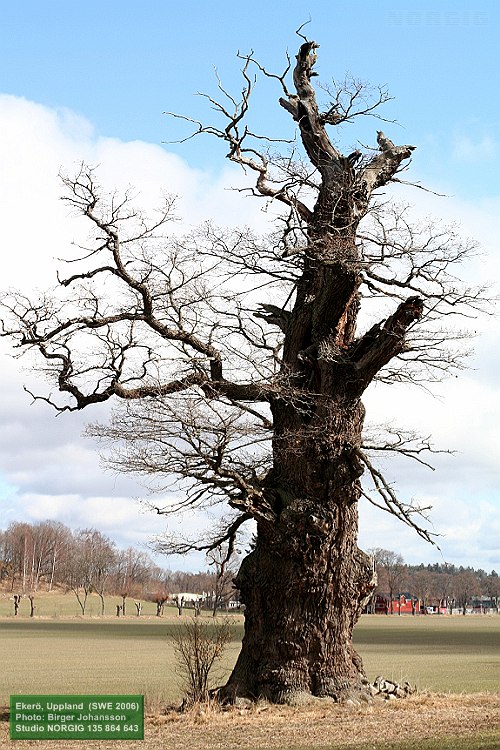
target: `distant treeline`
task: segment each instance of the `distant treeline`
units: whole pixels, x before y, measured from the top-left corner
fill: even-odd
[[[98,530],[91,528],[74,531],[62,523],[54,521],[32,523],[12,522],[5,531],[0,531],[0,583],[14,594],[33,594],[41,590],[48,591],[58,588],[74,592],[84,613],[87,596],[91,593],[99,594],[104,612],[105,595],[117,595],[122,597],[124,607],[127,598],[157,601],[180,592],[191,592],[196,593],[211,592],[217,588],[217,571],[194,573],[168,570],[157,565],[145,551],[130,547],[124,550],[118,549],[115,542]]]
[[[371,549],[378,580],[375,594],[387,598],[392,611],[399,597],[406,594],[418,600],[424,608],[428,605],[449,610],[458,609],[465,613],[468,608],[481,608],[484,602],[484,609],[495,609],[498,613],[500,605],[500,577],[494,569],[489,573],[483,570],[443,563],[412,565],[405,564],[403,557],[399,553],[379,548]]]
[[[75,594],[84,614],[87,596],[92,592],[100,596],[103,613],[106,595],[122,596],[124,612],[127,598],[164,602],[179,592],[213,595],[219,604],[235,594],[232,582],[234,567],[215,566],[216,557],[206,561],[211,570],[195,573],[171,570],[158,566],[145,551],[130,547],[124,550],[118,549],[115,542],[98,530],[91,528],[73,531],[62,523],[49,520],[32,524],[13,521],[6,530],[0,532],[0,583],[14,594],[33,594],[38,591],[62,588]],[[386,597],[391,609],[403,594],[418,600],[424,608],[428,605],[465,610],[477,601],[486,600],[498,611],[500,603],[500,578],[496,571],[487,572],[483,570],[443,563],[408,565],[398,552],[377,548],[371,550],[378,581],[374,596]]]

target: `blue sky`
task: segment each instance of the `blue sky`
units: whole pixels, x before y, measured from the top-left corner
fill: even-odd
[[[383,0],[375,5],[365,2],[256,2],[239,4],[237,12],[220,3],[196,2],[176,3],[165,0],[90,1],[83,3],[22,1],[3,5],[0,38],[1,59],[0,90],[54,107],[66,107],[86,117],[101,135],[160,143],[181,132],[161,113],[167,109],[200,117],[206,114],[205,102],[192,96],[198,91],[215,91],[213,65],[232,91],[240,88],[235,52],[252,50],[271,70],[282,71],[285,49],[294,54],[297,41],[294,30],[311,16],[307,34],[321,43],[319,71],[324,82],[348,72],[374,84],[387,85],[395,100],[386,108],[387,115],[398,119],[404,139],[419,144],[418,168],[427,178],[443,180],[462,194],[474,189],[476,196],[487,196],[494,189],[499,155],[493,144],[500,122],[499,102],[494,90],[499,70],[498,49],[500,6],[497,2],[398,2]],[[183,157],[215,170],[220,167],[222,151],[213,145],[192,142],[182,147]],[[256,97],[260,104],[265,91],[267,127],[289,127],[288,119],[279,107],[271,107],[273,88],[262,81]],[[454,156],[462,143],[462,157],[472,159],[482,143],[489,156],[487,163],[480,161],[477,169],[463,169]]]
[[[254,53],[269,70],[282,73],[287,49],[293,57],[299,42],[294,30],[311,16],[306,34],[320,43],[318,67],[321,83],[350,74],[375,85],[386,85],[393,98],[382,114],[398,123],[381,125],[394,141],[416,145],[411,176],[450,199],[438,199],[420,191],[406,192],[422,215],[430,211],[464,223],[465,232],[478,237],[487,255],[473,273],[494,278],[500,268],[496,223],[500,205],[500,103],[496,92],[499,76],[500,3],[494,2],[347,2],[271,3],[258,0],[237,6],[203,2],[89,0],[85,2],[24,0],[3,4],[0,28],[0,113],[3,186],[0,190],[6,285],[13,284],[29,266],[33,286],[43,278],[52,258],[71,241],[73,230],[58,205],[57,170],[85,157],[100,164],[111,184],[141,183],[145,195],[161,186],[185,196],[191,215],[237,216],[246,222],[259,221],[258,210],[236,204],[226,190],[236,178],[224,158],[224,145],[207,139],[193,139],[182,145],[171,143],[187,133],[186,126],[163,115],[167,109],[207,121],[211,114],[206,101],[195,92],[216,93],[215,66],[225,86],[237,95],[241,87],[237,51]],[[142,541],[158,530],[157,519],[136,514],[134,500],[143,490],[129,481],[103,474],[93,448],[80,437],[86,420],[57,420],[40,406],[30,407],[21,385],[29,376],[6,359],[1,371],[7,397],[0,409],[0,527],[22,516],[41,521],[44,514],[75,525],[104,524],[103,530],[127,544],[134,541],[131,524]],[[500,465],[498,365],[498,320],[487,323],[472,370],[460,382],[442,387],[440,401],[424,407],[419,395],[393,401],[446,444],[456,442],[463,458],[459,466],[443,458],[439,480],[403,471],[399,480],[409,494],[420,491],[436,505],[435,527],[447,533],[446,559],[500,569],[500,544],[493,539],[500,528]],[[276,102],[281,92],[272,81],[259,79],[255,92],[253,117],[261,132],[288,137],[294,134],[289,116]],[[430,559],[437,554],[385,521],[369,517],[361,539],[364,545],[401,550],[413,562]],[[373,144],[380,122],[367,119],[350,139]],[[468,540],[467,531],[488,540],[486,550]],[[375,413],[385,411],[376,394],[369,401]]]

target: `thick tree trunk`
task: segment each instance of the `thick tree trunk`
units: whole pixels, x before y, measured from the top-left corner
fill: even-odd
[[[297,288],[296,302],[286,332],[283,352],[284,372],[288,372],[291,391],[288,397],[271,402],[274,423],[273,468],[266,481],[269,504],[277,516],[271,521],[259,521],[256,548],[243,563],[236,581],[245,607],[245,632],[241,654],[223,694],[228,696],[264,697],[274,702],[294,702],[308,696],[330,696],[339,701],[368,695],[368,686],[361,659],[352,647],[352,630],[374,587],[375,577],[370,558],[357,548],[359,479],[363,471],[358,455],[364,417],[356,371],[348,359],[348,350],[354,338],[360,279],[354,236],[342,226],[327,232],[318,217],[313,230],[310,226],[311,254]],[[337,218],[343,226],[345,217]]]
[[[305,695],[330,696],[339,701],[367,694],[367,682],[361,659],[352,646],[352,632],[364,602],[373,589],[373,572],[370,559],[356,547],[357,508],[353,505],[339,511],[343,517],[326,529],[310,511],[298,522],[302,528],[300,536],[291,533],[288,521],[270,537],[265,533],[260,535],[256,548],[244,561],[236,582],[245,606],[245,632],[241,653],[224,692],[230,698],[241,696],[253,698],[263,697],[275,702],[299,702]]]
[[[307,695],[330,696],[339,701],[368,694],[368,686],[361,659],[352,646],[352,630],[372,592],[376,581],[371,559],[357,548],[359,481],[360,469],[353,449],[360,439],[363,411],[360,402],[351,407],[330,404],[326,414],[295,430],[294,437],[287,429],[275,440],[275,468],[268,479],[270,504],[280,512],[275,523],[259,522],[255,550],[244,560],[236,580],[245,608],[245,633],[240,656],[223,693],[229,700],[236,696],[263,697],[275,702],[295,702]]]

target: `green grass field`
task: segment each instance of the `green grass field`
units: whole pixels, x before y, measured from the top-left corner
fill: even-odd
[[[11,619],[0,621],[0,662],[2,666],[2,679],[0,685],[0,705],[7,705],[9,694],[18,693],[56,694],[60,693],[145,694],[147,705],[153,708],[179,699],[181,695],[171,636],[179,625],[174,616],[163,618],[93,619],[57,620],[19,620]],[[237,624],[234,640],[228,648],[222,668],[226,675],[236,658],[241,637],[241,624]]]
[[[368,726],[377,743],[349,745],[352,750],[373,747],[394,750],[490,750],[500,747],[500,735],[496,718],[500,696],[500,617],[406,617],[364,616],[355,630],[355,644],[363,658],[368,676],[372,681],[378,674],[401,681],[408,680],[422,691],[422,708],[409,701],[407,715],[403,705],[380,706],[378,712],[361,716],[347,714],[338,720],[356,722],[357,731],[364,733]],[[76,617],[72,597],[55,594],[41,597],[38,617],[30,618],[28,608],[16,618],[8,611],[0,620],[0,706],[7,706],[10,694],[60,693],[145,694],[147,712],[156,714],[164,705],[180,700],[181,689],[176,672],[172,635],[184,619],[178,617],[175,609],[168,610],[162,619],[151,614],[138,618],[133,615],[133,603],[126,618],[88,616]],[[153,750],[159,741],[167,750],[198,738],[192,748],[220,747],[221,732],[241,732],[238,748],[267,747],[267,720],[274,722],[269,746],[277,750],[280,732],[290,732],[294,720],[298,729],[283,747],[305,750],[345,745],[324,743],[336,725],[334,716],[329,730],[323,716],[313,716],[314,730],[308,743],[297,741],[303,718],[284,719],[278,713],[266,718],[216,718],[215,724],[208,718],[178,726],[148,723],[148,742],[143,745],[144,750]],[[233,639],[228,649],[218,679],[219,683],[229,671],[236,659],[242,634],[242,617],[233,616]],[[412,741],[388,739],[376,723],[409,721],[414,715]],[[440,726],[448,726],[450,715],[455,722],[449,737],[432,738],[432,725],[427,724],[425,736],[421,736],[419,718],[421,710],[427,711],[428,721],[438,720]],[[448,715],[447,698],[438,705],[424,696],[427,690],[436,693],[461,693],[464,700],[451,695]],[[475,727],[469,730],[461,717],[464,710],[468,710]],[[59,750],[80,750],[77,743],[62,743]],[[2,725],[0,733],[6,738],[6,725]],[[487,700],[485,690],[496,695]],[[231,748],[231,744],[224,740],[224,747]],[[126,750],[133,745],[122,743]],[[36,745],[24,742],[27,748]]]
[[[34,618],[8,616],[0,619],[0,662],[2,666],[2,680],[0,686],[0,704],[5,705],[11,693],[100,693],[144,693],[151,706],[179,699],[180,693],[171,638],[182,619],[171,608],[162,619],[149,614],[138,618],[131,614],[125,618],[67,615],[73,603],[66,596],[40,597],[39,612],[47,612]],[[500,692],[500,617],[406,617],[364,616],[355,630],[355,644],[363,659],[368,676],[372,681],[378,674],[400,681],[407,680],[422,690],[457,693]],[[242,633],[242,617],[234,616],[234,638],[226,653],[223,668],[228,672],[236,658]]]
[[[363,658],[368,677],[372,680],[379,674],[400,682],[407,680],[422,690],[461,693],[472,693],[484,691],[500,692],[500,616],[455,616],[451,617],[435,616],[421,617],[377,616],[363,616],[355,630],[355,644]]]

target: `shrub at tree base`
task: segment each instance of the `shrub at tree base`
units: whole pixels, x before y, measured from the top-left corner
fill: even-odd
[[[214,668],[221,659],[232,636],[229,620],[225,619],[208,623],[195,616],[179,627],[177,634],[173,638],[179,671],[182,678],[185,695],[183,706],[189,706],[194,704],[208,701],[211,682],[214,677]]]

